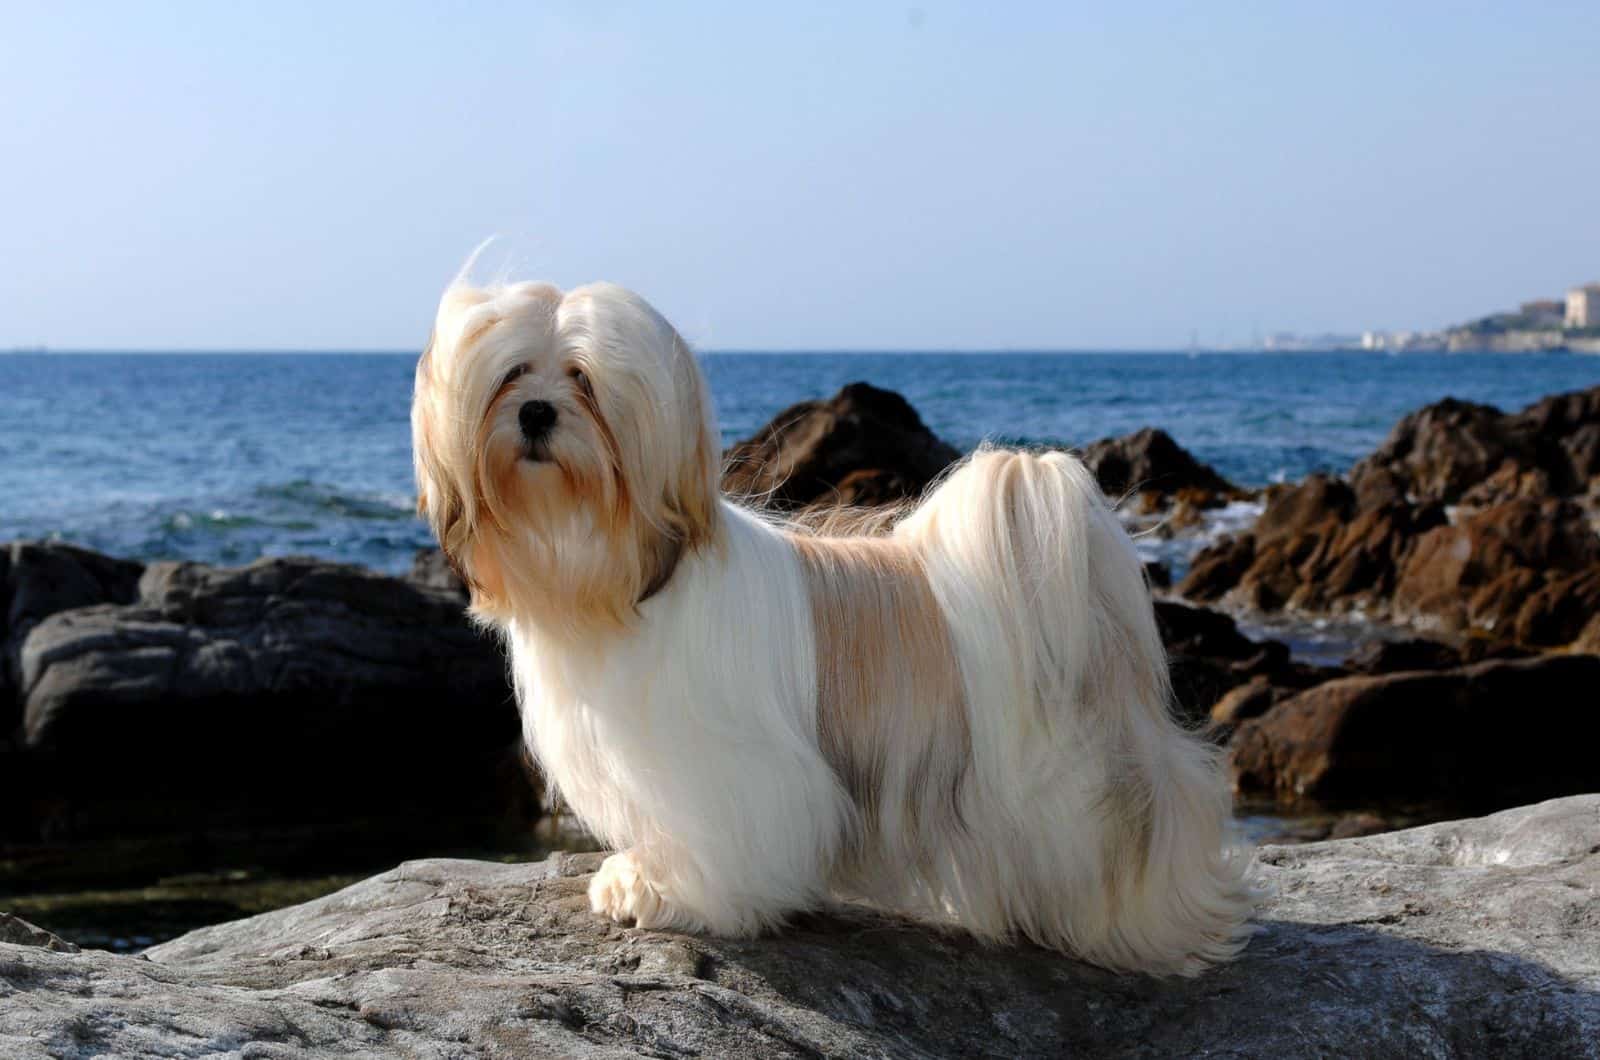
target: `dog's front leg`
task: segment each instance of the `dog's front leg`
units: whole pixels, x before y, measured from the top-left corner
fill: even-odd
[[[663,875],[658,855],[641,845],[608,856],[591,880],[588,892],[592,911],[621,923],[632,923],[641,928],[699,931],[706,927],[704,920],[674,900],[660,881]]]

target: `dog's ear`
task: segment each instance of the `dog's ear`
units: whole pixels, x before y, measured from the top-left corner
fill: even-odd
[[[698,378],[692,376],[687,385],[693,397],[686,415],[688,422],[695,425],[695,440],[690,456],[669,476],[661,503],[661,514],[654,527],[655,539],[647,550],[642,573],[640,603],[654,595],[667,583],[684,555],[710,541],[713,537],[719,496],[718,475],[721,457],[709,428],[705,408],[708,398]],[[692,355],[685,348],[679,353],[693,371]]]
[[[440,425],[435,422],[436,412],[427,395],[433,363],[434,338],[431,336],[417,367],[417,391],[412,410],[413,451],[418,513],[429,525],[449,565],[470,587],[472,583],[462,551],[469,534],[467,503],[447,462],[446,450],[441,448]]]

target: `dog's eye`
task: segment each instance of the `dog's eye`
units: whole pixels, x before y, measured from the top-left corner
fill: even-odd
[[[526,365],[518,365],[509,370],[503,378],[500,384],[500,390],[509,386],[525,374],[528,370]]]
[[[568,369],[567,376],[586,394],[592,393],[592,389],[586,373],[579,367],[575,366]]]

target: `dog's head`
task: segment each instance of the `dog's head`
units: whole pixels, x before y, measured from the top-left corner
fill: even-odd
[[[715,531],[718,457],[707,395],[692,353],[666,320],[640,297],[612,284],[593,284],[564,294],[550,285],[526,283],[480,288],[457,282],[441,298],[431,340],[417,367],[411,423],[420,507],[444,550],[471,590],[473,612],[500,626],[514,619],[579,632],[625,626],[643,602],[667,583],[683,556],[710,540]]]

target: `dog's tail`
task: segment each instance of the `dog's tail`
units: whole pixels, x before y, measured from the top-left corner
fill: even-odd
[[[1188,975],[1231,956],[1243,945],[1254,894],[1247,877],[1248,857],[1232,844],[1230,799],[1217,751],[1174,721],[1166,662],[1141,561],[1090,471],[1069,454],[1017,452],[984,447],[955,469],[895,531],[918,550],[952,634],[966,687],[974,766],[960,804],[964,826],[977,834],[963,866],[948,869],[949,902],[978,933],[1001,937],[1017,932],[1109,967]]]

